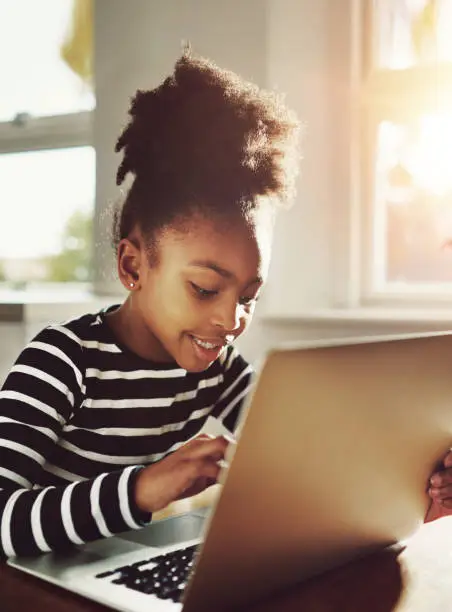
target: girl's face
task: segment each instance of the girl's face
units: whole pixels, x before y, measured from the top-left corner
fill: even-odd
[[[251,321],[257,300],[267,276],[270,258],[272,227],[271,211],[266,206],[253,213],[249,223],[241,219],[230,223],[208,220],[200,215],[194,216],[183,229],[170,228],[161,232],[157,242],[157,263],[151,267],[143,246],[136,250],[135,269],[138,279],[123,309],[122,318],[127,320],[127,340],[130,348],[142,356],[155,361],[175,361],[187,371],[198,372],[205,370],[219,357],[225,347],[242,334]],[[121,266],[121,255],[134,248],[128,244],[120,248],[119,274],[126,285]],[[134,263],[124,260],[125,269]]]

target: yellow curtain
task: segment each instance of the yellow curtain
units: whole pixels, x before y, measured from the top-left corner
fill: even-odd
[[[61,47],[61,56],[68,65],[85,83],[92,84],[93,76],[93,9],[92,0],[73,0],[73,7],[72,16],[68,33]]]
[[[437,0],[428,0],[423,9],[413,21],[412,26],[412,36],[413,42],[418,59],[422,60],[425,56],[425,54],[434,53],[436,38],[437,16]]]

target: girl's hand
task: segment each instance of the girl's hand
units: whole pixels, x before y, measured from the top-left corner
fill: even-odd
[[[432,504],[425,519],[425,522],[430,522],[444,516],[452,515],[452,451],[449,451],[443,461],[444,469],[433,474],[430,480],[428,493],[432,500]]]
[[[209,486],[215,484],[221,469],[217,462],[223,459],[229,442],[223,437],[213,438],[204,434],[195,438],[170,455],[158,462],[142,469],[138,475],[135,488],[135,498],[138,508],[143,511],[152,513],[161,510],[173,501],[199,493]]]

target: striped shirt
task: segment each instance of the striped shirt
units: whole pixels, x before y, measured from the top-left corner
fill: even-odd
[[[178,448],[198,432],[209,415],[219,418],[229,430],[234,430],[243,400],[250,386],[251,368],[231,345],[204,373],[190,373],[175,364],[153,363],[138,356],[119,344],[105,320],[105,310],[61,324],[48,326],[27,345],[11,370],[0,392],[0,553],[3,557],[34,554],[61,549],[143,526],[149,522],[151,515],[140,512],[134,501],[134,480],[141,466],[157,461]]]

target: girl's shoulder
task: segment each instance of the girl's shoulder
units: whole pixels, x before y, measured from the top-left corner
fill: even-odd
[[[104,318],[107,308],[97,312],[84,314],[75,318],[59,322],[51,323],[44,328],[32,339],[31,343],[44,343],[69,354],[82,353],[84,349],[109,348],[113,352],[116,350]]]

